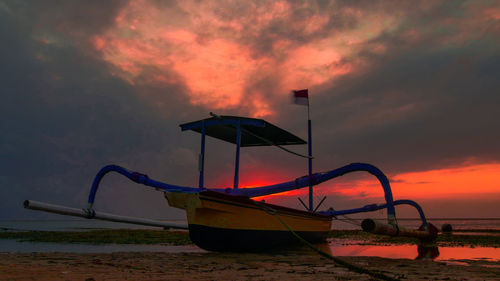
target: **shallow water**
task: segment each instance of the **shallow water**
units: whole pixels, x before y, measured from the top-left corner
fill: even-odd
[[[438,261],[467,259],[472,260],[500,261],[500,249],[491,247],[435,247],[430,249],[428,253],[414,245],[393,245],[389,246],[369,245],[351,245],[352,241],[347,245],[333,243],[318,245],[320,249],[329,253],[335,256],[376,256],[385,258],[402,259],[415,259],[421,255],[420,258],[424,258],[433,259]],[[11,239],[0,239],[0,252],[23,253],[39,252],[42,253],[53,252],[76,253],[103,253],[126,252],[157,252],[180,253],[200,253],[207,252],[194,245],[173,246],[159,245],[135,245],[113,244],[100,245],[57,243],[29,242],[21,242]]]
[[[388,246],[372,245],[341,245],[333,243],[328,245],[331,254],[337,256],[375,256],[387,258],[417,259],[421,253],[420,258],[424,258],[433,259],[438,261],[449,260],[455,260],[464,259],[477,260],[500,261],[500,249],[491,247],[436,247],[431,249],[427,249],[427,253],[425,249],[420,249],[420,253],[417,245],[392,245]]]
[[[500,218],[485,218],[481,219],[459,218],[454,218],[450,219],[428,219],[428,222],[434,224],[439,230],[443,224],[451,224],[454,230],[467,229],[480,229],[482,230],[487,229],[500,230]],[[352,230],[361,229],[360,225],[363,219],[340,219],[338,220],[333,220],[332,225],[333,229],[345,229]],[[420,219],[403,219],[399,218],[398,221],[398,225],[406,228],[415,229],[419,227],[422,223]],[[387,221],[384,219],[377,220],[382,222]]]
[[[0,252],[18,252],[22,253],[37,252],[57,252],[90,253],[135,252],[169,252],[173,253],[184,252],[206,252],[194,245],[182,246],[142,245],[120,245],[114,244],[96,245],[60,243],[20,242],[10,239],[0,239]],[[108,228],[151,229],[159,229],[154,227],[145,227],[136,225],[81,219],[73,219],[71,220],[49,220],[45,221],[35,220],[0,220],[0,231],[36,230],[79,231]],[[336,256],[377,256],[387,258],[397,258],[414,259],[419,256],[418,245],[393,245],[389,246],[369,245],[352,245],[351,241],[344,241],[340,242],[330,241],[330,243],[319,246],[324,250]],[[435,252],[427,253],[428,257],[433,255],[435,260],[450,260],[471,259],[495,261],[500,261],[500,249],[491,247],[439,247],[437,257]],[[431,220],[438,228],[444,223],[451,223],[455,229],[500,229],[500,220],[494,219],[471,220],[467,219],[454,219],[450,220]],[[400,220],[399,222],[401,226],[412,228],[418,227],[420,220]],[[355,229],[353,225],[340,221],[333,221],[335,229]],[[346,227],[341,227],[342,223],[346,224]],[[480,233],[487,235],[491,233]]]
[[[68,253],[103,253],[126,252],[157,252],[180,253],[207,252],[194,245],[171,246],[169,245],[140,245],[118,244],[109,244],[99,245],[87,244],[65,243],[30,242],[19,242],[13,239],[0,239],[0,252],[19,253],[30,253],[34,252],[43,253],[57,252]]]

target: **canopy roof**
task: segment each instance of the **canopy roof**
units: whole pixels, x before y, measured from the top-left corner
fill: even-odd
[[[307,142],[289,132],[261,119],[232,116],[218,116],[179,125],[182,131],[191,130],[202,134],[202,127],[205,126],[205,134],[209,136],[235,144],[237,144],[237,125],[240,124],[241,128],[241,147],[256,146],[287,145],[306,144]]]

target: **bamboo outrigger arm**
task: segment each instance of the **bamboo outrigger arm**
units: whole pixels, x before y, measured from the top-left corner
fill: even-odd
[[[422,241],[432,241],[436,239],[438,233],[438,229],[434,225],[430,224],[423,225],[417,230],[409,229],[395,225],[386,224],[376,221],[372,219],[364,219],[361,225],[363,230],[375,234],[379,234],[392,236],[411,237],[420,239]]]
[[[350,164],[327,172],[317,173],[311,175],[298,178],[292,181],[271,185],[259,187],[235,189],[229,188],[210,188],[210,190],[238,196],[258,197],[298,189],[319,184],[348,173],[359,171],[364,171],[376,176],[383,188],[386,203],[384,208],[387,208],[388,220],[388,224],[396,225],[394,202],[392,193],[388,179],[381,170],[371,164],[361,163],[352,163]],[[88,202],[88,208],[92,209],[98,187],[104,175],[110,172],[116,172],[125,176],[131,180],[138,183],[155,188],[162,191],[175,192],[194,193],[206,190],[208,188],[195,188],[168,184],[151,179],[147,175],[136,172],[129,171],[122,167],[115,165],[109,165],[104,167],[99,171],[94,180],[90,192]]]
[[[153,220],[142,218],[124,216],[102,212],[89,209],[82,209],[52,204],[30,200],[25,200],[23,203],[24,208],[70,216],[80,217],[84,218],[125,223],[159,227],[178,229],[188,229],[188,225],[183,223],[165,222],[166,221]]]
[[[335,216],[366,212],[371,212],[386,208],[388,207],[388,204],[372,204],[359,208],[350,209],[342,210],[336,210],[330,209],[326,211],[318,212],[322,214]],[[410,205],[414,207],[418,212],[423,225],[425,228],[428,224],[426,218],[422,209],[415,201],[404,199],[400,200],[393,201],[393,206],[400,205]]]

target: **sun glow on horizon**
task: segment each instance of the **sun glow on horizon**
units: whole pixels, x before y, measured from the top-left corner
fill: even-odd
[[[404,173],[395,175],[390,181],[391,186],[394,199],[409,199],[466,198],[470,196],[481,196],[487,194],[500,194],[500,164],[481,164],[455,168],[438,169],[427,171]],[[344,196],[355,199],[379,198],[384,196],[383,189],[375,177],[370,179],[356,180],[349,183],[343,182],[337,183],[335,179],[314,188],[317,191],[321,190],[321,195],[327,195]],[[300,189],[264,196],[253,198],[256,200],[266,200],[270,198],[279,201],[279,197],[302,196],[307,194],[307,188]],[[274,184],[267,181],[258,181],[241,188],[243,188],[269,185]]]

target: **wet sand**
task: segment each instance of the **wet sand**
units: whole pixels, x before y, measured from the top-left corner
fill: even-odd
[[[158,253],[144,252],[142,253],[82,254],[64,253],[0,253],[0,280],[131,280],[377,280],[369,275],[350,271],[314,253],[266,254],[202,253]],[[396,279],[407,280],[500,280],[500,263],[474,260],[462,260],[452,263],[427,260],[389,259],[374,257],[340,257],[345,261],[386,275]]]

